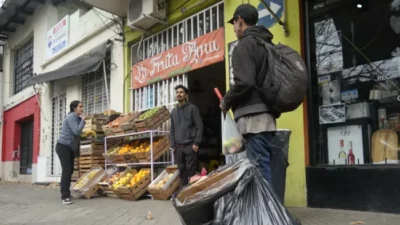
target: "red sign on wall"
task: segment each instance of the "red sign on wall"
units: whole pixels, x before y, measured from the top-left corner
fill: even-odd
[[[173,48],[163,52],[153,57],[133,65],[132,70],[132,88],[137,89],[159,81],[163,80],[203,67],[219,62],[224,60],[224,28],[219,29],[214,31]]]

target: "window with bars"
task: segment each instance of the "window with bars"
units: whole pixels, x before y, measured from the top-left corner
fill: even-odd
[[[220,2],[212,6],[195,14],[184,20],[156,34],[145,39],[139,44],[134,45],[131,49],[132,59],[132,64],[136,63],[138,56],[143,60],[153,57],[158,54],[169,49],[170,49],[220,28],[224,26],[224,2]],[[133,90],[133,98],[132,111],[142,111],[151,108],[163,105],[172,105],[175,101],[175,94],[174,87],[179,84],[187,85],[187,76],[185,74],[162,81],[148,86]]]
[[[110,54],[108,53],[105,60],[106,64],[106,71],[107,89],[106,86],[104,77],[103,66],[101,65],[98,71],[88,74],[82,76],[82,92],[81,100],[84,105],[84,111],[87,115],[101,113],[108,110],[108,104],[107,95],[110,96],[110,75],[111,67]]]
[[[51,156],[50,165],[48,165],[48,175],[53,176],[61,176],[61,167],[59,159],[56,154],[55,151],[55,147],[61,130],[62,124],[67,113],[66,108],[67,107],[66,100],[66,94],[64,93],[52,98],[52,149]]]
[[[32,39],[27,42],[19,49],[15,51],[14,60],[14,94],[16,94],[20,92],[27,87],[27,83],[30,77],[32,77],[33,73],[33,39]]]

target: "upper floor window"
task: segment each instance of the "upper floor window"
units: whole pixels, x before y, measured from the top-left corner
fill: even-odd
[[[15,52],[14,69],[14,94],[16,94],[20,92],[27,87],[27,83],[29,79],[33,74],[33,39],[31,39]]]

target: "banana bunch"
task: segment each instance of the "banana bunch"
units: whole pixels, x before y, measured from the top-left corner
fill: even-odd
[[[96,132],[93,131],[93,130],[89,130],[87,131],[82,133],[81,136],[83,138],[87,138],[91,137],[96,138]]]

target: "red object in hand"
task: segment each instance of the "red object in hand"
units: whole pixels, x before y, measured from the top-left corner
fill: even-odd
[[[223,99],[223,97],[218,88],[214,88],[214,91],[218,98],[221,100]]]

